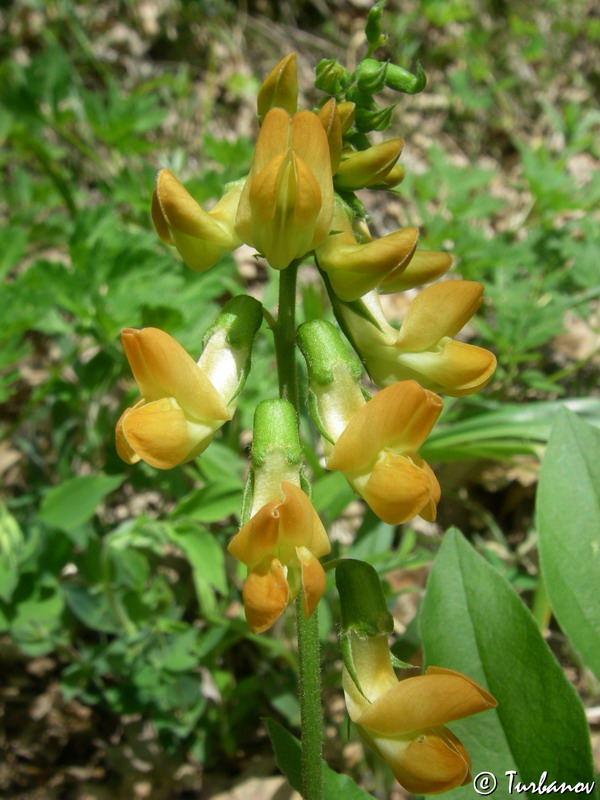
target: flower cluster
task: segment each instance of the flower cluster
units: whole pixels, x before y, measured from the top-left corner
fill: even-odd
[[[482,303],[483,287],[476,282],[443,279],[453,260],[447,253],[418,249],[419,229],[410,226],[374,239],[357,189],[394,189],[405,176],[399,161],[404,142],[396,137],[372,145],[366,134],[387,128],[393,107],[380,108],[372,96],[386,87],[405,92],[421,91],[426,81],[421,69],[414,76],[394,64],[382,64],[369,56],[382,38],[378,17],[384,4],[376,3],[366,24],[370,51],[352,74],[330,59],[318,65],[316,86],[329,95],[317,110],[298,110],[298,80],[294,53],[281,60],[262,83],[256,103],[260,129],[249,174],[226,187],[214,207],[205,211],[169,169],[159,171],[152,200],[152,221],[161,240],[176,249],[189,268],[203,272],[245,242],[280,273],[281,287],[303,259],[314,257],[339,327],[320,318],[294,329],[292,293],[276,320],[251,296],[231,298],[205,335],[197,362],[168,334],[155,328],[122,330],[123,346],[141,396],[117,421],[117,452],[129,465],[141,460],[158,469],[169,469],[200,456],[220,427],[231,420],[250,366],[253,343],[265,313],[275,336],[281,398],[261,401],[255,411],[251,462],[239,529],[227,548],[241,566],[242,596],[248,626],[257,634],[273,626],[296,597],[306,619],[312,615],[326,588],[325,570],[320,560],[331,548],[325,529],[310,500],[310,487],[304,475],[297,403],[293,406],[295,380],[281,377],[286,372],[295,374],[294,349],[296,339],[307,364],[310,412],[321,437],[325,467],[341,472],[374,513],[387,524],[401,524],[418,515],[433,522],[442,491],[434,472],[419,452],[442,411],[441,393],[458,397],[481,390],[492,378],[496,360],[490,352],[456,338]],[[357,618],[344,626],[344,688],[348,710],[363,739],[387,761],[399,781],[412,792],[433,793],[460,786],[470,779],[470,756],[445,723],[495,706],[488,692],[466,676],[448,669],[429,667],[423,675],[397,680],[386,641],[389,629],[381,587],[368,589],[373,575],[357,570],[358,579],[344,583],[345,561],[335,570],[344,618],[357,606]],[[426,285],[412,301],[398,329],[386,320],[380,296]],[[363,366],[379,391],[371,397],[362,386]],[[339,329],[359,357],[350,354]]]

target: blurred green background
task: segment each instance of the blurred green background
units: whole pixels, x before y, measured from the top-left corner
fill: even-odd
[[[322,97],[312,88],[313,68],[320,58],[335,57],[352,67],[364,49],[363,26],[370,3],[359,0],[294,0],[288,3],[175,0],[101,0],[90,2],[19,0],[0,7],[0,117],[1,163],[0,292],[0,465],[4,502],[0,519],[0,698],[5,714],[0,790],[12,798],[153,798],[215,797],[249,772],[270,774],[269,743],[259,718],[269,715],[292,726],[298,724],[292,621],[283,620],[276,636],[253,636],[246,627],[240,607],[241,572],[224,551],[237,525],[252,414],[258,399],[275,394],[271,343],[265,330],[258,338],[252,373],[236,416],[198,462],[165,473],[121,464],[113,448],[114,423],[137,394],[117,337],[122,327],[158,326],[172,334],[193,354],[223,300],[248,290],[273,310],[277,286],[248,250],[228,257],[206,274],[193,273],[154,235],[148,213],[156,170],[170,167],[202,204],[216,200],[224,182],[244,176],[250,165],[257,126],[253,99],[263,77],[288,51],[297,51],[303,105],[311,107]],[[326,474],[316,456],[317,438],[306,423],[306,456],[315,480],[315,505],[332,531],[335,553],[369,558],[383,576],[401,628],[397,655],[419,661],[415,615],[429,566],[447,525],[459,523],[489,561],[528,599],[538,591],[533,505],[539,458],[559,403],[599,423],[600,174],[598,170],[600,17],[594,0],[429,0],[389,3],[385,16],[388,58],[409,68],[421,59],[430,82],[423,95],[399,97],[391,133],[405,138],[406,179],[397,191],[368,198],[373,230],[379,235],[408,224],[420,225],[424,247],[453,251],[456,274],[485,283],[488,302],[467,334],[498,356],[497,377],[480,397],[451,401],[424,454],[438,465],[444,493],[439,525],[391,528],[363,511],[339,474]],[[385,797],[385,775],[375,764],[361,767],[346,740],[339,696],[339,655],[335,639],[335,597],[331,591],[321,613],[330,764],[368,777],[370,791]],[[301,286],[300,319],[329,314],[323,290],[308,272]],[[598,690],[568,652],[564,660],[583,696],[595,697]]]

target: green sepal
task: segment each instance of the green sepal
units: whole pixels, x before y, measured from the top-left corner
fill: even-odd
[[[384,63],[372,58],[364,58],[358,65],[354,74],[357,85],[360,91],[370,95],[376,94],[382,91],[386,84],[386,74],[389,63]]]
[[[248,474],[243,493],[240,515],[240,528],[249,521],[250,517],[254,490],[254,469],[251,467]]]
[[[300,465],[302,461],[302,451],[299,437],[297,416],[293,406],[286,400],[277,398],[261,401],[255,410],[253,434],[252,461],[254,467],[259,468],[264,466],[270,454],[275,452],[284,453],[287,463],[291,465]]]
[[[362,132],[379,131],[385,130],[390,124],[395,105],[392,105],[384,108],[378,108],[370,110],[363,108],[357,108],[355,114],[355,124],[357,129]]]
[[[335,577],[340,600],[341,614],[341,627],[343,633],[354,632],[361,638],[365,638],[389,634],[393,632],[394,620],[388,609],[380,579],[375,569],[368,563],[353,559],[343,559],[336,568]]]
[[[396,656],[390,650],[390,655],[392,666],[399,669],[414,669],[415,665],[404,661],[400,659]]]
[[[335,444],[335,442],[328,433],[321,419],[318,408],[318,398],[314,391],[309,388],[308,399],[309,411],[314,424],[317,430],[321,436],[332,444]]]
[[[351,80],[351,75],[349,71],[338,62],[333,59],[323,59],[317,65],[315,69],[316,76],[315,83],[315,87],[337,98],[343,97],[348,86]]]
[[[240,349],[246,347],[250,350],[252,346],[254,337],[262,322],[262,304],[254,298],[248,295],[239,295],[230,299],[223,307],[215,321],[205,333],[202,343],[203,349],[207,344],[209,339],[219,330],[226,329],[226,341],[230,346]]]
[[[298,342],[307,364],[310,384],[326,386],[332,383],[334,379],[334,366],[342,364],[346,367],[350,375],[358,382],[362,373],[361,365],[347,350],[338,331],[333,324],[325,320],[313,320],[301,325],[298,330]]]
[[[352,656],[351,634],[347,633],[342,633],[340,636],[340,647],[344,665],[359,692],[366,698],[361,686]]]

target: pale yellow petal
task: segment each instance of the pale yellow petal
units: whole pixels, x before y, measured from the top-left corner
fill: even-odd
[[[451,671],[435,672],[430,671],[426,674],[405,679],[385,692],[370,705],[356,722],[377,734],[389,736],[398,736],[433,727],[496,707],[496,701],[487,691],[470,679],[460,673]]]
[[[407,790],[415,794],[434,794],[447,791],[465,784],[470,780],[471,761],[465,749],[457,738],[448,730],[443,727],[433,730],[424,731],[405,748],[394,748],[394,742],[384,742],[380,739],[376,739],[376,743],[400,784]]]
[[[481,305],[483,293],[483,285],[470,281],[446,281],[424,288],[411,303],[397,338],[397,347],[402,350],[421,351],[434,347],[441,338],[446,336],[451,337],[458,333]]]
[[[385,278],[379,288],[381,293],[386,294],[407,290],[436,280],[448,271],[452,265],[452,257],[448,254],[443,252],[423,250],[417,250],[411,258],[409,263],[399,272],[392,272]]]
[[[229,419],[230,414],[216,390],[202,370],[177,341],[161,330],[150,327],[138,330],[129,328],[122,330],[121,337],[124,349],[140,392],[147,402],[166,397],[174,397],[185,411],[198,420]]]
[[[279,510],[282,500],[276,499],[264,505],[259,510],[238,532],[230,541],[227,549],[232,555],[252,569],[256,567],[269,555],[274,555],[276,551],[279,537],[279,527],[280,523]]]
[[[214,218],[200,206],[173,174],[167,169],[163,169],[158,174],[156,186],[156,195],[163,215],[169,227],[187,235],[206,240],[227,247],[230,243],[230,236]]]
[[[365,486],[361,493],[366,502],[378,517],[388,524],[401,524],[415,517],[430,503],[434,489],[431,478],[430,472],[422,469],[403,456],[387,452],[381,459],[377,461]]]
[[[152,402],[137,406],[122,417],[121,430],[128,446],[143,460],[150,465],[159,469],[169,469],[190,459],[193,451],[195,456],[210,443],[213,431],[197,426],[200,430],[199,435],[193,425],[188,422],[181,408],[173,398],[163,398]]]
[[[442,401],[438,396],[424,389],[414,381],[402,381],[382,390],[354,415],[337,441],[328,460],[328,468],[346,471],[358,471],[373,463],[383,448],[395,448],[399,450],[417,450],[429,434],[442,408]]]

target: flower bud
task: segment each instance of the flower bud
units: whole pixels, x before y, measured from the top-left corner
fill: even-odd
[[[241,183],[235,183],[210,212],[204,211],[172,173],[167,169],[163,169],[158,174],[152,201],[152,219],[159,237],[167,244],[175,246],[188,266],[197,271],[204,271],[212,267],[224,253],[238,247],[242,243],[234,231],[234,223],[242,187]]]
[[[335,176],[335,183],[339,188],[353,190],[377,184],[386,178],[397,162],[403,148],[403,141],[398,137],[360,151],[353,151],[347,156],[342,155],[342,161]]]
[[[358,131],[365,133],[372,131],[381,131],[386,129],[390,124],[395,105],[393,105],[383,108],[376,107],[371,109],[357,107],[356,112],[356,127]]]
[[[342,147],[342,133],[341,122],[336,103],[335,98],[331,98],[322,106],[317,115],[321,122],[326,133],[330,151],[331,169],[333,175],[336,171],[340,163]]]
[[[316,74],[315,87],[335,97],[339,97],[343,95],[351,80],[351,73],[336,61],[332,59],[322,59],[315,69]]]
[[[297,109],[298,86],[296,59],[296,53],[291,53],[280,61],[269,74],[260,87],[257,98],[257,108],[259,117],[261,121],[272,107],[281,107],[293,115]]]
[[[376,94],[382,91],[386,84],[386,76],[388,65],[372,58],[366,58],[359,62],[355,74],[355,79],[360,91],[370,95]]]

